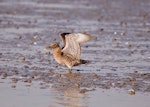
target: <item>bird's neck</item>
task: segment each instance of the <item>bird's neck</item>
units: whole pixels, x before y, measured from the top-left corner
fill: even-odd
[[[59,47],[57,47],[53,49],[53,53],[54,55],[58,55],[61,54],[61,50],[63,50]]]

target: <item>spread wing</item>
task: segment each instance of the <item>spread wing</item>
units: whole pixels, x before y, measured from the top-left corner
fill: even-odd
[[[90,35],[85,34],[81,33],[72,33],[70,34],[66,34],[65,37],[64,41],[65,41],[64,45],[65,45],[63,49],[62,48],[62,52],[71,57],[76,59],[80,59],[81,51],[80,43],[83,43],[89,40],[90,39]]]
[[[71,33],[64,33],[60,34],[60,36],[61,37],[63,44],[62,49],[65,47],[66,43],[65,36]]]

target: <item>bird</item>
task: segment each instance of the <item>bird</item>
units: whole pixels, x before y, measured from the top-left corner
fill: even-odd
[[[54,42],[49,46],[52,48],[53,52],[53,56],[57,63],[58,63],[64,66],[68,67],[68,69],[69,73],[73,73],[70,71],[72,71],[72,67],[75,66],[79,65],[80,64],[85,63],[85,60],[80,59],[81,53],[81,48],[80,44],[86,42],[90,40],[91,36],[91,35],[84,33],[61,33],[60,36],[62,40],[63,44],[63,45],[64,46],[60,47],[58,42]]]

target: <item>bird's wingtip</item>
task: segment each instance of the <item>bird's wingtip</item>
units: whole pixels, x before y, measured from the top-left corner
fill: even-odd
[[[80,43],[83,43],[89,40],[90,40],[91,36],[91,35],[84,33],[77,33],[78,37],[77,41]]]
[[[60,33],[60,36],[64,36],[72,33],[66,32],[64,33]]]

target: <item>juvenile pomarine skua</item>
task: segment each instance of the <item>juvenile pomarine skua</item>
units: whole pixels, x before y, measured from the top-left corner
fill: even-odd
[[[91,36],[89,34],[81,33],[62,33],[61,35],[60,33],[61,40],[62,38],[63,45],[61,48],[57,42],[53,42],[50,47],[52,48],[53,52],[54,60],[55,58],[56,62],[67,67],[68,67],[70,73],[71,73],[72,67],[76,65],[78,65],[84,62],[81,61],[85,61],[80,59],[81,53],[81,48],[80,44],[88,41],[89,39],[90,41]]]

